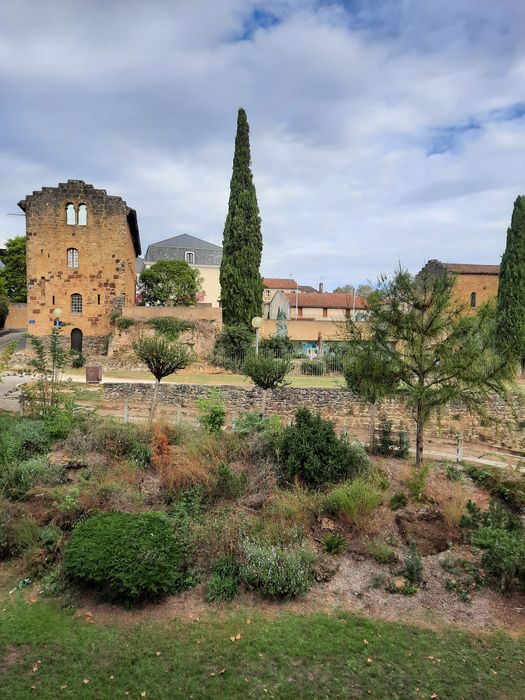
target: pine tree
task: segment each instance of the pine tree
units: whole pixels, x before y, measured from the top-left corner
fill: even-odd
[[[263,285],[259,270],[261,261],[262,249],[261,223],[251,168],[251,160],[249,138],[249,127],[244,109],[238,109],[237,129],[228,210],[223,237],[223,255],[220,272],[221,296],[223,312],[223,321],[225,325],[240,324],[251,329],[251,319],[255,316],[260,316],[262,308]]]
[[[508,229],[506,247],[501,263],[497,304],[497,316],[496,335],[497,345],[500,352],[516,360],[521,360],[525,355],[525,196],[518,196],[514,203],[511,225]]]

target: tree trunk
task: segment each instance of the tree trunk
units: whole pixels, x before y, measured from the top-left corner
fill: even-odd
[[[160,381],[156,380],[154,387],[154,389],[151,406],[150,411],[150,418],[149,416],[150,423],[153,419],[157,401],[159,387],[160,385]]]
[[[374,453],[375,447],[375,425],[376,419],[377,403],[375,402],[370,405],[370,449],[371,453]]]
[[[416,470],[420,469],[422,465],[423,455],[423,436],[424,424],[423,405],[418,401],[416,421]]]

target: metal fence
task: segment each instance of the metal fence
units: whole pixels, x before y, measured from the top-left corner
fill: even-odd
[[[291,365],[291,371],[295,374],[301,374],[307,376],[319,376],[327,374],[342,374],[345,360],[345,354],[328,351],[324,353],[307,355],[303,353],[295,352],[290,353],[262,348],[258,350],[260,356],[288,360]],[[245,352],[237,352],[226,351],[215,353],[212,359],[215,364],[235,372],[242,372],[243,365],[247,355],[253,354],[253,350]]]

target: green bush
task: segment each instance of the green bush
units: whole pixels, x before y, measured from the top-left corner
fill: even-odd
[[[201,426],[211,433],[220,434],[224,426],[226,411],[224,402],[221,393],[219,389],[214,389],[209,391],[207,398],[202,398],[197,401],[200,412],[199,422]]]
[[[395,456],[400,459],[404,459],[408,458],[410,446],[407,432],[404,430],[400,430],[398,437],[396,454]]]
[[[26,459],[47,450],[51,443],[51,436],[47,425],[43,420],[23,419],[19,419],[15,421],[7,423],[7,430],[2,430],[0,434],[0,463],[9,464],[15,461]]]
[[[213,360],[217,366],[221,366],[231,371],[238,371],[242,370],[242,366],[245,356],[249,349],[253,345],[254,335],[252,330],[240,324],[233,324],[228,326],[224,326],[222,332],[217,338],[214,349],[213,356]]]
[[[405,558],[403,574],[410,584],[416,585],[420,582],[423,570],[423,563],[415,542],[411,541],[408,546]]]
[[[322,542],[323,550],[329,554],[334,555],[340,554],[345,550],[347,546],[347,542],[345,537],[341,533],[335,532],[327,535]]]
[[[245,492],[247,481],[247,473],[245,472],[238,475],[234,473],[230,466],[225,462],[221,462],[218,467],[214,489],[215,495],[220,498],[233,499],[238,499]]]
[[[72,350],[70,351],[71,365],[74,368],[81,368],[85,366],[86,362],[86,357],[83,353],[79,351]]]
[[[121,330],[125,330],[129,328],[135,324],[135,320],[130,318],[122,317],[122,316],[118,318],[117,318],[115,322],[118,329]]]
[[[149,324],[154,327],[157,332],[164,336],[169,340],[174,341],[178,340],[181,333],[194,328],[195,324],[191,322],[178,318],[170,317],[158,317],[149,321]]]
[[[374,539],[367,544],[367,551],[378,563],[387,564],[397,561],[397,556],[394,550],[387,544],[381,540],[377,539]]]
[[[163,513],[152,512],[143,514],[111,513],[91,517],[76,526],[65,549],[63,565],[66,578],[71,582],[97,588],[113,600],[133,602],[144,599],[156,599],[181,589],[183,584],[183,557],[169,519]]]
[[[319,413],[314,414],[304,407],[296,411],[296,424],[284,429],[277,442],[276,449],[279,475],[282,482],[293,483],[297,478],[305,484],[314,488],[348,478],[364,472],[369,468],[370,462],[363,448],[349,444],[346,440],[338,439],[332,422],[322,419]]]
[[[428,464],[422,466],[419,470],[415,467],[412,468],[410,476],[407,481],[407,486],[412,496],[419,502],[423,501],[425,497],[427,480],[430,472],[430,465]]]
[[[241,568],[241,579],[250,587],[258,591],[263,595],[274,598],[289,598],[306,593],[312,585],[314,578],[313,566],[315,559],[315,555],[308,545],[304,544],[287,547],[280,545],[269,545],[248,541],[244,541],[243,546],[244,562]]]
[[[462,470],[456,467],[452,464],[446,464],[445,473],[448,480],[455,482],[462,482],[464,479]]]
[[[279,358],[288,356],[293,354],[294,350],[294,345],[292,340],[287,336],[273,336],[261,339],[259,346],[261,352],[265,355]]]
[[[234,421],[232,427],[233,431],[242,435],[252,435],[258,433],[278,433],[281,429],[281,424],[278,416],[264,416],[262,413],[245,411],[240,414]]]
[[[329,513],[352,525],[362,526],[375,509],[382,503],[383,493],[366,479],[358,476],[353,480],[336,486],[329,491],[324,498],[324,510]]]
[[[73,454],[80,456],[97,452],[105,455],[111,459],[117,458],[130,459],[138,454],[143,455],[145,450],[149,450],[151,436],[149,430],[143,426],[122,423],[115,419],[106,417],[90,416],[70,432],[65,443],[65,448]]]
[[[321,359],[306,359],[301,362],[300,367],[302,375],[315,376],[320,376],[324,374],[326,369],[325,362]]]
[[[499,580],[501,592],[508,593],[512,590],[514,580],[518,579],[525,593],[525,538],[522,531],[510,531],[493,526],[483,527],[473,533],[471,543],[483,550],[482,565],[489,576]]]
[[[18,500],[23,498],[29,489],[37,485],[56,485],[62,483],[65,479],[65,469],[59,465],[51,464],[45,456],[40,455],[21,462],[15,462],[10,466],[0,467],[0,492],[6,497],[14,500]]]
[[[0,499],[0,560],[4,560],[18,555],[31,548],[39,544],[40,531],[36,522],[18,509],[14,504]]]
[[[239,566],[234,557],[230,555],[226,555],[217,562],[208,583],[206,595],[207,602],[215,602],[231,600],[235,598],[239,592],[240,582],[240,573]]]
[[[246,358],[243,365],[243,374],[251,379],[258,388],[265,389],[273,389],[284,386],[286,374],[290,371],[291,364],[288,359],[280,359],[260,354],[249,354]]]
[[[481,469],[474,466],[465,466],[464,471],[473,481],[489,491],[492,495],[497,497],[515,512],[525,512],[525,476],[522,474],[511,479],[503,470],[496,468],[492,469],[486,468]]]
[[[405,508],[408,504],[408,499],[406,495],[402,492],[396,492],[391,498],[389,504],[391,510],[396,511],[402,508]]]

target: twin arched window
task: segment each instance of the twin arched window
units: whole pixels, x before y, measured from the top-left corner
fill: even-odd
[[[69,203],[66,208],[66,221],[67,225],[76,225],[83,226],[87,225],[87,206],[84,204],[80,204],[78,207],[78,219],[77,216],[77,212],[74,205],[71,203]]]
[[[74,248],[69,248],[67,251],[67,267],[70,269],[78,269],[79,265],[79,257],[78,250]]]
[[[77,315],[82,313],[83,304],[82,299],[82,295],[76,293],[71,295],[71,313]]]
[[[187,251],[185,254],[185,261],[189,264],[194,264],[195,260],[195,257],[194,252],[190,251]]]

